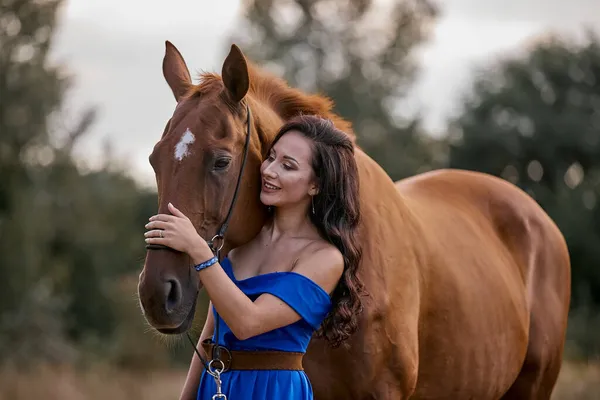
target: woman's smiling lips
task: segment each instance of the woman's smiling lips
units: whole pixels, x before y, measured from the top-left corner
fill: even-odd
[[[277,186],[267,182],[268,181],[263,181],[263,190],[267,192],[274,192],[276,191],[281,189]]]

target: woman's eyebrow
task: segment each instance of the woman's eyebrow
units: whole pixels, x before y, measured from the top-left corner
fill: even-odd
[[[290,156],[286,155],[282,157],[285,159],[287,159],[292,161],[299,165],[300,163],[294,158]]]

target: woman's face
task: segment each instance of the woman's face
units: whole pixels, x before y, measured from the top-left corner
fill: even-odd
[[[309,201],[311,196],[316,194],[317,188],[312,167],[313,148],[311,141],[298,131],[292,130],[284,134],[273,147],[261,167],[262,183],[260,197],[261,202],[265,205],[279,207]]]

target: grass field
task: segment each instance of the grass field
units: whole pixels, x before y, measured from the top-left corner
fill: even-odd
[[[31,400],[35,399],[56,400],[177,400],[185,378],[185,371],[161,371],[138,373],[119,371],[98,366],[86,371],[77,371],[71,367],[59,368],[40,368],[23,375],[4,370],[0,376],[0,400]],[[552,400],[600,400],[600,365],[578,365],[567,362],[563,367],[559,381]]]

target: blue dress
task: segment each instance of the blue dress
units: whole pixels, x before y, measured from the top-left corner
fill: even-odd
[[[250,351],[269,350],[300,352],[304,353],[314,332],[320,325],[330,310],[332,305],[328,293],[307,277],[294,272],[277,272],[260,275],[237,281],[234,275],[231,263],[226,257],[221,264],[226,273],[237,286],[253,301],[265,292],[277,297],[294,309],[302,318],[297,322],[256,336],[245,340],[238,340],[224,321],[220,319],[218,343],[232,350],[246,350]],[[304,371],[286,370],[233,370],[225,372],[221,377],[222,383],[222,392],[226,395],[228,400],[313,400],[312,387]],[[210,400],[216,392],[215,380],[203,370],[199,386],[197,400]],[[213,335],[213,341],[217,343],[217,338]],[[214,318],[219,318],[215,311]]]

